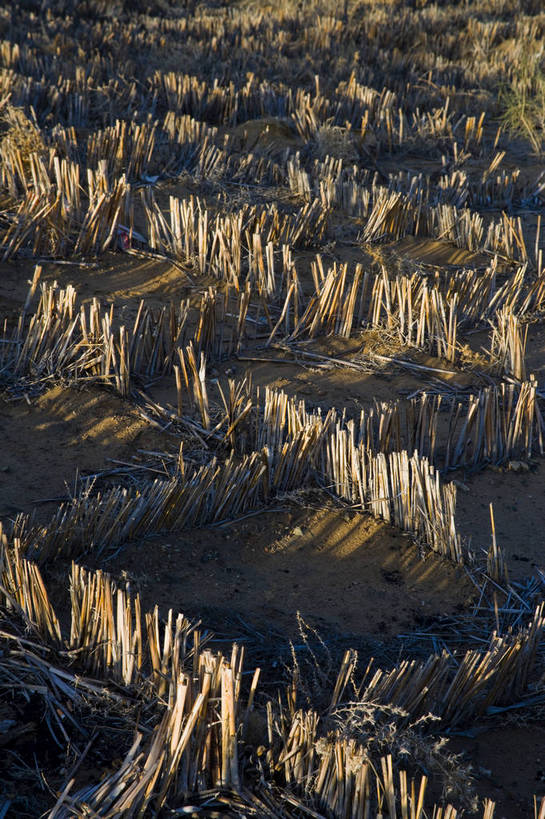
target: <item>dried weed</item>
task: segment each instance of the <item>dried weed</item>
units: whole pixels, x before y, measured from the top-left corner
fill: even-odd
[[[45,145],[42,133],[34,117],[26,113],[23,109],[5,102],[0,105],[0,154],[5,154],[6,151],[14,150],[18,151],[23,160],[27,160],[31,153],[41,153],[45,151]]]

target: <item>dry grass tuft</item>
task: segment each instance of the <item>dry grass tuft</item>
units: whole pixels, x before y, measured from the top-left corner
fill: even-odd
[[[370,702],[345,703],[336,709],[330,717],[336,731],[343,739],[356,741],[370,762],[390,754],[395,765],[407,770],[418,769],[432,775],[434,782],[441,787],[441,800],[455,800],[457,804],[472,812],[477,810],[478,804],[471,767],[463,761],[461,755],[450,752],[446,738],[430,736],[434,724],[439,719],[430,713],[414,721],[410,721],[410,715],[402,708]]]
[[[298,612],[297,618],[299,634],[297,649],[291,644],[292,663],[288,671],[290,679],[289,689],[293,703],[297,702],[320,713],[324,721],[323,730],[329,740],[333,737],[349,743],[354,741],[361,750],[363,759],[377,766],[381,757],[391,756],[395,767],[405,770],[426,772],[441,789],[441,799],[452,800],[467,810],[476,811],[478,805],[471,768],[463,762],[462,757],[449,751],[447,739],[433,735],[433,726],[441,721],[431,713],[412,720],[409,712],[399,706],[369,701],[345,701],[332,707],[335,701],[335,692],[332,698],[338,666],[327,644],[318,631],[308,624]],[[346,687],[356,696],[357,687],[356,680],[357,652],[349,652],[352,670],[349,674]],[[324,737],[316,743],[316,751],[320,755],[327,752],[328,744]]]
[[[545,73],[543,69],[543,60],[541,54],[533,55],[529,54],[520,58],[518,69],[509,85],[500,91],[499,101],[502,108],[501,121],[510,135],[528,138],[536,155],[542,154],[545,125]]]
[[[28,116],[22,108],[16,107],[6,101],[4,104],[0,104],[0,154],[4,154],[5,151],[16,150],[25,161],[31,153],[42,153],[46,150],[43,135],[34,118]]]
[[[346,163],[356,162],[358,158],[358,154],[353,136],[349,130],[343,127],[324,124],[318,130],[316,137],[316,150],[317,156],[321,159],[325,159],[326,155],[337,159],[341,159]]]

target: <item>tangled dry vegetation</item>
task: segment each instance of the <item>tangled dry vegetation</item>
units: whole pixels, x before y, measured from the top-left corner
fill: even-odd
[[[0,754],[2,761],[0,816],[121,816],[392,817],[545,817],[541,761],[528,745],[511,746],[529,773],[520,785],[472,754],[471,743],[482,732],[544,729],[545,681],[541,459],[545,455],[542,214],[545,197],[543,110],[545,21],[541,0],[357,0],[299,3],[85,0],[28,0],[0,8],[0,363],[4,442],[0,481]]]

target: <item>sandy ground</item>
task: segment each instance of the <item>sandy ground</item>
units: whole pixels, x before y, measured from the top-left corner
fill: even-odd
[[[470,477],[464,485],[468,489],[458,493],[457,517],[462,535],[470,538],[475,553],[490,546],[492,534],[490,512],[490,503],[493,507],[497,541],[503,550],[506,557],[511,580],[520,580],[535,573],[537,569],[545,570],[545,531],[543,526],[545,502],[544,465],[540,462],[528,471],[492,470]]]
[[[0,426],[3,442],[0,472],[0,518],[12,517],[19,512],[39,511],[41,518],[73,493],[77,480],[103,470],[117,468],[116,460],[130,462],[139,450],[177,450],[179,445],[169,434],[163,434],[146,422],[131,404],[111,392],[96,386],[77,388],[54,386],[28,404],[25,400],[2,402]]]
[[[515,720],[501,727],[489,728],[485,726],[479,726],[474,737],[454,737],[448,742],[452,752],[463,753],[465,759],[471,763],[475,771],[478,794],[496,801],[496,810],[493,816],[499,819],[525,819],[534,815],[534,803],[529,794],[535,794],[539,803],[540,798],[545,795],[545,723],[542,718],[539,724],[532,725],[522,724],[517,725]]]
[[[462,571],[429,553],[424,560],[406,535],[368,516],[325,507],[325,501],[315,493],[306,503],[278,506],[232,523],[132,543],[111,561],[105,556],[106,567],[117,576],[125,576],[141,594],[145,607],[158,603],[163,611],[171,607],[194,617],[202,615],[203,602],[207,609],[206,625],[225,633],[225,623],[235,613],[258,630],[273,627],[288,638],[295,634],[297,612],[323,633],[366,635],[387,638],[438,615],[464,611],[473,596],[473,588]]]

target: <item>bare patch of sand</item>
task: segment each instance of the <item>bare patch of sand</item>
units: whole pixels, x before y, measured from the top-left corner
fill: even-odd
[[[96,387],[80,389],[54,386],[29,406],[25,401],[3,402],[1,424],[3,447],[0,469],[0,517],[10,517],[21,511],[31,511],[40,500],[39,509],[45,509],[41,502],[48,498],[65,498],[73,488],[76,477],[113,466],[108,459],[129,460],[137,449],[164,450],[167,446],[177,449],[177,442],[149,425],[131,404],[113,393]]]
[[[206,625],[224,633],[224,618],[235,613],[258,629],[271,626],[289,636],[295,629],[297,611],[320,629],[337,633],[388,637],[412,628],[422,620],[463,610],[472,597],[473,589],[463,571],[430,553],[423,559],[408,537],[399,531],[367,515],[321,506],[313,498],[306,509],[287,503],[273,510],[265,509],[238,522],[154,538],[129,544],[105,567],[116,575],[123,573],[141,593],[145,607],[158,603],[164,613],[169,607],[196,616],[207,610]]]

